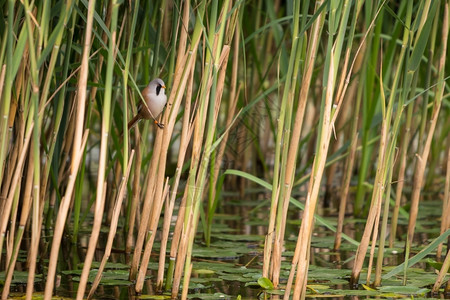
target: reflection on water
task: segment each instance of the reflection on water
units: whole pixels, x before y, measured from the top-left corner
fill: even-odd
[[[235,299],[239,294],[244,299],[280,299],[288,276],[301,218],[301,211],[292,209],[286,231],[286,240],[283,251],[280,289],[273,292],[264,292],[256,282],[261,275],[264,237],[267,226],[268,194],[260,193],[256,200],[242,201],[231,199],[215,216],[211,247],[207,249],[202,241],[202,233],[200,228],[193,256],[194,263],[190,285],[189,299]],[[356,246],[344,241],[339,252],[333,251],[334,233],[323,227],[317,225],[311,243],[310,261],[311,265],[308,276],[308,290],[312,296],[315,293],[335,299],[362,299],[372,295],[361,287],[359,291],[350,291],[351,295],[341,294],[349,290],[349,280]],[[128,281],[128,268],[131,256],[125,252],[125,238],[122,230],[118,230],[114,247],[100,285],[95,294],[95,299],[136,299],[133,282]],[[55,294],[60,297],[75,297],[89,237],[89,230],[80,233],[77,245],[72,245],[70,237],[65,237],[62,243]],[[438,234],[434,229],[436,219],[432,212],[440,213],[439,209],[435,209],[440,203],[425,202],[423,209],[430,214],[419,222],[420,232],[416,234],[417,241],[424,245]],[[434,283],[436,278],[435,271],[424,263],[419,263],[408,271],[409,284],[425,287]],[[162,295],[155,289],[159,244],[156,242],[142,295]],[[18,272],[26,269],[26,249],[22,249],[11,292],[11,296],[20,295],[25,292],[27,274]],[[403,262],[403,241],[397,241],[394,248],[387,249],[382,262],[386,270]],[[365,220],[352,218],[349,214],[343,232],[359,241]],[[51,238],[47,234],[41,241],[41,260],[38,266],[39,275],[46,273],[48,251]],[[94,261],[101,261],[107,237],[107,226],[101,233]],[[331,223],[336,222],[336,213],[332,208],[319,212]],[[45,286],[45,281],[41,275],[36,277],[35,290],[42,293]],[[399,219],[398,236],[403,239],[407,219]],[[383,285],[397,285],[401,276],[383,282]],[[98,263],[94,263],[90,276],[91,281],[95,276]],[[366,283],[367,271],[361,274],[360,283]],[[413,248],[413,254],[418,252],[421,248]],[[22,244],[27,246],[28,239]]]

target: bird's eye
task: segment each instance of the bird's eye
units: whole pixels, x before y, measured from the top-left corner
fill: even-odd
[[[162,87],[159,83],[156,88],[156,95],[159,95],[160,92]]]

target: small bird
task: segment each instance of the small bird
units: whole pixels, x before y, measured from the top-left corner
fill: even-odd
[[[144,103],[140,103],[138,107],[138,111],[136,116],[132,118],[128,125],[128,130],[134,126],[139,120],[144,119],[154,119],[155,124],[160,128],[164,128],[164,125],[156,120],[163,110],[167,102],[167,97],[165,93],[166,86],[163,80],[159,78],[156,78],[149,83],[142,91],[142,95],[145,101],[146,105]]]

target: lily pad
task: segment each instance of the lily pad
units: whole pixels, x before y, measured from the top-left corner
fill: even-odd
[[[377,289],[383,292],[391,292],[399,294],[414,295],[424,295],[430,291],[430,289],[407,285],[408,286],[382,286]]]
[[[274,286],[270,279],[269,279],[265,277],[260,277],[257,282],[263,289],[270,290],[274,289]]]

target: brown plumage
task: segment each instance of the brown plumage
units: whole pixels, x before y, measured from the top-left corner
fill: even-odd
[[[138,109],[137,115],[132,118],[128,124],[128,130],[132,128],[139,120],[144,119],[153,119],[155,123],[158,127],[162,128],[165,126],[156,120],[163,110],[167,102],[167,96],[165,95],[165,91],[166,87],[164,82],[161,78],[156,78],[149,83],[142,91],[142,95],[145,101],[146,105],[144,103],[140,103]]]

